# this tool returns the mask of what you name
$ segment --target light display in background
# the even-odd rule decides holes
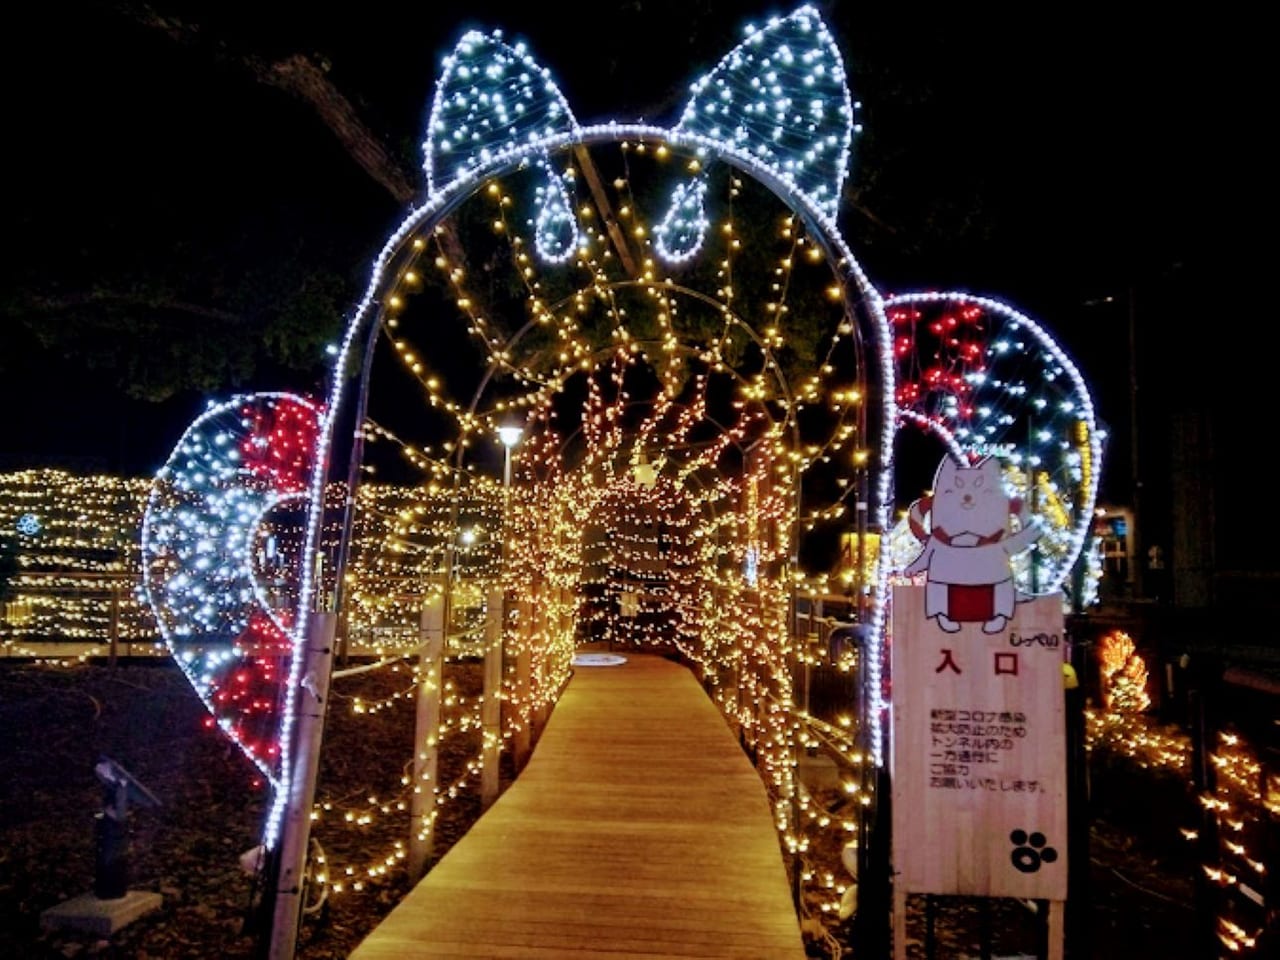
[[[10,596],[0,611],[0,654],[63,662],[108,653],[111,640],[134,654],[149,652],[156,639],[154,624],[136,593],[139,567],[139,526],[149,487],[148,479],[76,474],[47,467],[0,474],[0,531],[18,530],[12,549],[16,568],[9,583]],[[21,528],[34,526],[29,518],[38,518],[37,532],[21,534]]]
[[[1144,658],[1138,651],[1132,638],[1125,631],[1115,630],[1103,636],[1098,645],[1098,650],[1105,708],[1110,711],[1144,711],[1150,706],[1150,698],[1147,692],[1148,672]]]
[[[1214,919],[1217,938],[1227,951],[1223,956],[1272,957],[1275,947],[1265,932],[1265,890],[1268,883],[1268,854],[1274,854],[1266,835],[1269,824],[1280,814],[1280,792],[1275,791],[1277,776],[1271,773],[1270,793],[1257,747],[1234,729],[1218,730],[1213,742],[1205,745],[1214,784],[1194,798],[1204,813],[1199,825],[1181,827],[1182,837],[1199,847],[1201,874],[1221,897]],[[1163,725],[1139,706],[1142,699],[1131,697],[1112,701],[1107,710],[1086,709],[1086,746],[1091,755],[1102,754],[1108,767],[1120,762],[1132,765],[1145,776],[1155,771],[1182,778],[1190,789],[1195,754],[1190,733],[1175,725]],[[1118,632],[1107,636],[1111,655],[1101,654],[1099,664],[1105,674],[1122,654],[1126,663],[1138,665],[1116,669],[1133,674],[1146,671],[1139,655],[1131,652],[1132,639]],[[1207,824],[1212,832],[1206,844],[1200,829]]]
[[[188,428],[152,485],[142,525],[142,566],[144,590],[167,646],[223,732],[240,747],[281,793],[283,706],[294,647],[297,609],[289,604],[289,590],[271,597],[259,579],[268,540],[262,525],[267,514],[303,497],[315,453],[318,410],[312,403],[290,394],[255,394],[212,407]]]

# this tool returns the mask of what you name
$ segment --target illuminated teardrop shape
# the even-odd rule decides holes
[[[654,231],[656,237],[655,248],[659,256],[669,263],[677,263],[689,260],[697,254],[705,239],[709,224],[705,209],[705,198],[707,183],[705,175],[700,174],[696,179],[679,184],[673,193],[668,212]]]
[[[546,173],[546,185],[538,188],[536,205],[538,212],[534,222],[536,250],[542,259],[551,264],[566,263],[581,244],[581,238],[571,199],[563,179],[552,171],[549,163],[545,160],[538,163]]]

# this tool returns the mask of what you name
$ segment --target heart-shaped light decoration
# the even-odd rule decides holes
[[[1028,594],[1047,595],[1060,589],[1071,572],[1092,522],[1101,465],[1103,432],[1098,427],[1090,395],[1077,368],[1053,338],[1029,317],[1000,302],[963,293],[928,293],[902,294],[885,299],[886,313],[893,330],[899,419],[936,435],[956,458],[970,462],[993,456],[1000,461],[1009,491],[1021,499],[1024,514],[1039,517],[1044,533],[1033,555],[1025,554],[1021,570],[1015,565],[1019,589]]]
[[[239,397],[211,408],[192,423],[153,482],[142,524],[143,589],[165,642],[211,714],[210,718],[278,788],[280,781],[282,703],[295,648],[305,522],[264,524],[268,513],[305,500],[314,461],[320,409],[307,400],[287,393],[265,393]]]

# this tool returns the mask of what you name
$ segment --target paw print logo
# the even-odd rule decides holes
[[[1042,833],[1036,832],[1029,834],[1021,829],[1015,829],[1010,835],[1010,839],[1014,846],[1011,856],[1011,862],[1016,869],[1024,873],[1036,873],[1044,864],[1056,862],[1058,854],[1055,848],[1046,845],[1046,838]]]

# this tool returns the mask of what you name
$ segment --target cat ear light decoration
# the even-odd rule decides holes
[[[840,51],[815,7],[803,6],[754,29],[706,75],[691,85],[689,100],[674,127],[617,121],[581,126],[556,83],[522,43],[509,43],[501,32],[467,32],[443,62],[424,138],[425,195],[384,243],[334,356],[332,383],[323,407],[287,394],[257,394],[216,407],[193,423],[156,480],[144,524],[145,591],[169,646],[225,734],[236,741],[283,797],[303,620],[316,587],[306,562],[317,549],[329,455],[356,361],[411,243],[420,243],[488,179],[524,168],[542,184],[534,193],[534,250],[547,263],[571,264],[584,239],[569,152],[593,144],[649,143],[679,152],[692,162],[670,186],[653,230],[652,251],[669,265],[697,258],[709,231],[707,169],[720,162],[762,184],[799,217],[849,289],[861,298],[868,369],[884,388],[868,447],[878,449],[867,498],[870,529],[890,530],[895,438],[904,426],[924,429],[941,440],[961,474],[999,464],[1000,482],[982,480],[1022,500],[1027,530],[1040,530],[1034,563],[1014,562],[1014,587],[1018,594],[1056,591],[1072,569],[1092,514],[1102,446],[1088,394],[1073,364],[1036,322],[995,301],[963,294],[927,293],[882,297],[844,240],[837,222],[861,105],[851,96]],[[263,573],[266,513],[293,504],[308,510],[306,539],[282,566],[291,591],[286,601],[268,594]],[[886,545],[872,594],[871,635],[883,635],[891,561]],[[870,690],[880,691],[880,653],[868,656]],[[870,714],[878,726],[885,704],[877,701]],[[882,739],[876,729],[871,737],[878,764]]]

